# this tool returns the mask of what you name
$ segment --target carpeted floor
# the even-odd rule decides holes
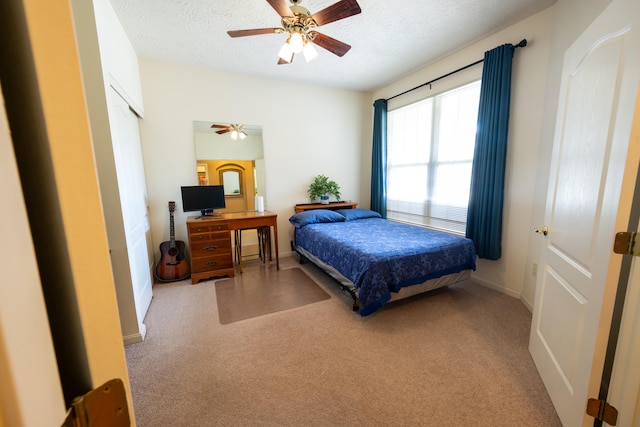
[[[156,285],[152,304],[145,320],[147,335],[144,342],[126,347],[136,420],[138,426],[449,426],[561,426],[528,351],[531,314],[518,300],[471,282],[466,282],[404,301],[389,304],[371,316],[363,318],[351,311],[350,298],[342,293],[331,279],[312,265],[305,264],[302,269],[332,297],[327,300],[224,325],[219,323],[216,299],[216,280],[193,285],[188,281]],[[297,267],[297,258],[282,258],[280,268]]]

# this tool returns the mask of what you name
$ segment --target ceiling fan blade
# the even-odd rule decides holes
[[[215,132],[218,134],[222,134],[230,132],[230,129],[226,128],[228,129],[225,129],[221,130]]]
[[[347,44],[326,35],[319,33],[318,32],[312,42],[321,47],[331,52],[340,57],[347,53],[351,48],[351,46]]]
[[[226,128],[230,127],[227,125],[223,125],[213,124],[212,123],[211,128]]]
[[[239,37],[259,35],[266,34],[277,34],[285,31],[281,28],[263,28],[261,29],[234,30],[227,31],[230,37],[234,38]]]
[[[325,25],[329,23],[355,15],[361,13],[361,9],[356,0],[342,0],[312,15],[312,17],[316,22],[318,26]]]
[[[267,0],[267,1],[276,11],[279,15],[283,17],[287,16],[292,18],[293,14],[291,10],[284,0]]]

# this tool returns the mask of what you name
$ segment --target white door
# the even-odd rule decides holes
[[[627,155],[637,89],[640,80],[638,15],[635,0],[614,0],[565,53],[544,224],[550,229],[542,243],[530,341],[530,351],[561,420],[565,426],[577,426],[594,422],[585,417],[587,397],[596,397],[602,368],[602,358],[611,319],[612,300],[620,269],[621,255],[612,255],[612,244],[616,222],[628,224],[630,204],[638,165],[637,153],[627,164]],[[632,175],[632,186],[626,185]]]
[[[112,88],[108,91],[109,117],[113,148],[125,233],[136,312],[140,334],[144,337],[146,328],[143,321],[151,301],[152,295],[152,284],[151,273],[153,266],[153,260],[149,249],[147,236],[150,226],[148,215],[148,209],[147,194],[141,145],[137,116],[129,108],[129,104]]]

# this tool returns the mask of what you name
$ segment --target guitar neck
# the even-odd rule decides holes
[[[170,212],[170,245],[171,247],[175,247],[175,240],[174,221],[174,217],[172,212]]]

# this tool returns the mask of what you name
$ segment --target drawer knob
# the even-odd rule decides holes
[[[209,261],[211,262],[207,262],[206,265],[210,266],[214,266],[218,264],[217,263],[216,261]]]
[[[203,249],[207,251],[209,251],[214,250],[218,248],[219,247],[215,245],[211,245],[211,246],[204,247]]]

